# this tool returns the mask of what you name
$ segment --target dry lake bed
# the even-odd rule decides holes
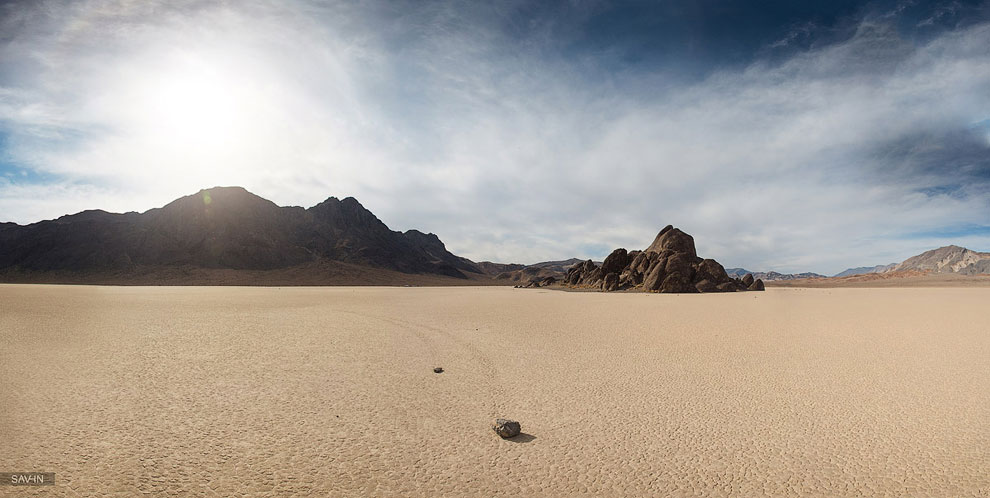
[[[305,288],[123,287],[0,285],[0,472],[56,472],[56,486],[0,487],[3,495],[126,496],[440,495],[779,496],[990,496],[990,288],[814,289],[772,288],[763,293],[688,295],[572,293],[538,289],[484,288]],[[504,441],[489,428],[495,416],[521,421],[523,434]]]

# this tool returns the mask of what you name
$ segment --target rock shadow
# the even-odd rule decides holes
[[[529,443],[538,438],[530,434],[525,433],[521,433],[513,437],[504,440],[515,443]]]

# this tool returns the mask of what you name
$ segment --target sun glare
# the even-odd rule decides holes
[[[221,146],[236,134],[240,121],[236,81],[200,61],[194,61],[163,71],[152,86],[148,95],[150,101],[147,107],[152,126],[161,137],[179,145],[196,146]]]

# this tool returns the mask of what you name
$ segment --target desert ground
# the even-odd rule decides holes
[[[498,287],[421,288],[127,287],[0,285],[0,471],[55,471],[56,487],[0,487],[0,494],[15,496],[128,496],[439,495],[778,496],[990,496],[990,288],[769,289],[765,292],[692,295],[566,292]],[[502,441],[489,427],[495,416],[520,420],[524,434]]]

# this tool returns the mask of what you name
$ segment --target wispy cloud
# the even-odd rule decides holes
[[[544,22],[519,28],[521,4],[482,5],[442,2],[414,8],[400,4],[314,4],[302,2],[168,3],[94,1],[8,8],[2,26],[8,36],[0,49],[0,129],[8,162],[48,175],[42,183],[0,179],[0,213],[22,223],[92,207],[141,211],[206,186],[240,184],[279,203],[311,205],[330,195],[354,195],[394,229],[420,228],[438,233],[454,252],[476,259],[529,262],[570,256],[603,257],[594,247],[645,247],[659,228],[672,222],[696,236],[700,252],[732,266],[781,270],[835,272],[849,266],[890,262],[942,243],[963,241],[990,250],[987,231],[951,232],[957,227],[984,226],[990,214],[990,144],[980,123],[990,119],[990,25],[981,22],[945,31],[923,42],[905,39],[892,19],[863,16],[848,38],[776,60],[759,59],[687,82],[663,71],[639,66],[616,72],[602,54],[570,54],[559,36],[580,37],[579,25]],[[571,15],[580,20],[595,12],[593,5]],[[528,30],[522,42],[511,29]]]

